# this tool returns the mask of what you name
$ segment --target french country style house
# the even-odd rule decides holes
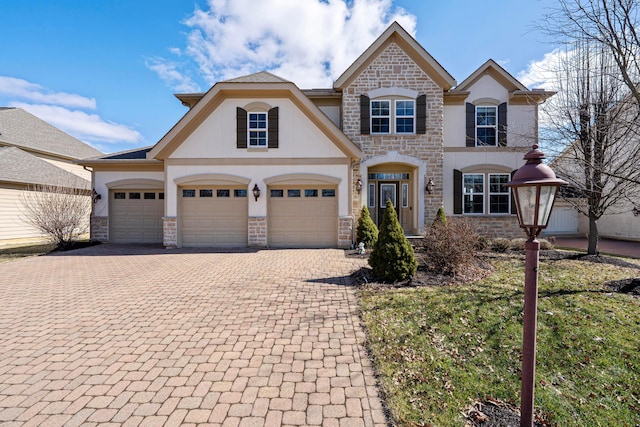
[[[537,140],[538,105],[554,93],[528,89],[490,59],[460,84],[396,22],[392,24],[334,83],[333,88],[302,90],[293,83],[265,71],[216,83],[208,92],[175,95],[189,110],[161,140],[151,147],[84,160],[80,163],[93,169],[93,187],[102,196],[95,205],[91,220],[92,238],[112,242],[162,243],[167,247],[349,247],[354,243],[356,220],[362,206],[368,207],[375,222],[381,221],[387,200],[391,198],[406,234],[420,234],[433,220],[439,207],[444,206],[447,216],[473,218],[481,233],[491,236],[520,236],[511,195],[504,185],[523,162],[522,157]]]

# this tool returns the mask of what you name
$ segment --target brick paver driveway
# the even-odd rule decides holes
[[[144,247],[103,245],[58,255],[26,259],[0,264],[0,425],[143,425],[230,425],[253,426],[297,425],[360,426],[386,425],[372,371],[361,344],[364,339],[357,315],[353,288],[349,287],[349,273],[362,262],[346,258],[340,250],[274,250],[214,253]]]

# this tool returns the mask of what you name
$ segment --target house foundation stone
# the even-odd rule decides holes
[[[177,217],[163,217],[163,245],[168,249],[177,247]]]
[[[354,216],[345,216],[339,218],[338,244],[339,248],[350,248],[353,242],[353,232]]]
[[[267,217],[249,217],[248,222],[248,245],[251,247],[267,247]]]
[[[92,216],[90,219],[90,239],[102,242],[107,242],[109,238],[108,233],[108,217],[104,216]]]

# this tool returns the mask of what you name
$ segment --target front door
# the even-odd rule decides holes
[[[397,214],[399,214],[399,211],[397,203],[398,197],[398,192],[399,182],[378,182],[378,190],[379,198],[378,205],[377,226],[380,227],[386,208],[387,200],[391,200],[393,206]]]

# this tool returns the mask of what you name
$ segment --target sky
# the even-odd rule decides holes
[[[399,23],[460,83],[488,59],[494,59],[529,88],[545,87],[539,71],[554,52],[555,46],[534,28],[557,2],[553,0],[492,0],[488,2],[473,0],[245,0],[0,0],[3,36],[0,40],[0,106],[22,108],[105,153],[124,151],[155,144],[188,111],[172,94],[205,91],[218,81],[266,70],[295,83],[302,89],[328,88],[369,45],[395,20]]]

